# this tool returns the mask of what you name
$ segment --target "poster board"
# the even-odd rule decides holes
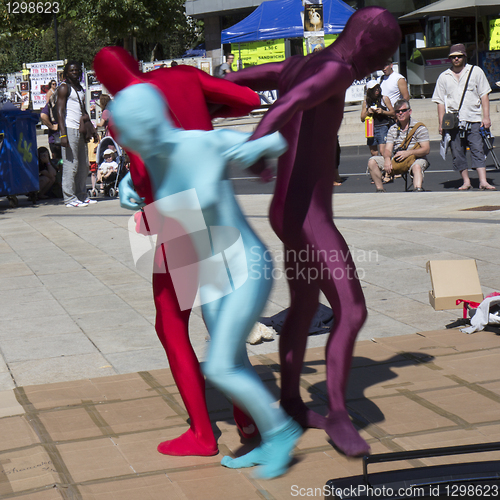
[[[489,20],[490,29],[490,33],[489,50],[492,51],[496,50],[500,50],[500,18],[496,19]]]
[[[496,82],[500,81],[500,51],[489,51],[480,53],[480,66],[484,71],[490,85],[492,89],[498,88]]]
[[[24,92],[31,92],[32,110],[40,110],[46,105],[46,93],[49,89],[48,85],[51,80],[55,80],[59,84],[58,75],[58,68],[64,64],[64,61],[60,60],[58,61],[54,61],[35,63],[31,63],[26,65],[30,72],[29,76],[30,86],[30,91],[21,91]],[[29,100],[29,93],[28,94],[28,102]]]
[[[152,62],[142,62],[141,71],[147,72],[162,68],[170,68],[174,61],[179,65],[187,65],[195,67],[209,74],[212,74],[212,58],[202,57],[185,57],[187,58],[172,59],[160,60]]]
[[[319,3],[315,4],[306,4],[304,7],[304,37],[314,36],[317,37],[324,37],[324,24],[323,9],[323,5]]]
[[[338,38],[339,34],[335,34],[331,35],[326,35],[318,40],[319,43],[323,44],[323,48],[327,48],[329,46]],[[311,47],[311,52],[314,51],[315,46],[314,41],[315,37],[312,37],[309,39],[309,43]],[[307,54],[307,41],[304,37],[303,42],[303,54]]]
[[[244,68],[266,63],[271,62],[279,62],[285,59],[285,39],[277,39],[275,40],[268,40],[231,44],[231,52],[235,55],[235,60],[232,66],[232,70],[236,71],[238,68],[237,64],[241,54],[242,67]]]

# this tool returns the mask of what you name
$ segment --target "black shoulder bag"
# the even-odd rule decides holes
[[[469,73],[464,89],[458,110],[455,112],[447,112],[443,115],[442,124],[442,130],[450,130],[458,128],[459,122],[459,112],[464,100],[465,94],[467,90],[468,85],[474,66],[472,66]]]
[[[84,106],[76,89],[74,89],[80,104],[81,108],[82,115],[80,119],[79,131],[82,136],[86,142],[88,142],[97,136],[97,132]]]

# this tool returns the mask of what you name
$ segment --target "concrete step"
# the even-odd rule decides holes
[[[359,103],[354,105],[346,105],[344,111],[344,116],[339,134],[339,139],[341,146],[346,146],[366,144],[364,125],[360,118],[361,108]],[[437,105],[429,99],[417,98],[419,99],[411,99],[412,115],[413,118],[424,123],[429,131],[431,141],[442,139],[438,132]],[[490,94],[490,115],[492,123],[491,130],[493,134],[500,135],[500,93],[496,92]]]
[[[364,129],[364,123],[360,120],[361,104],[347,104],[344,108],[344,115],[341,127],[339,133],[339,139],[341,146],[366,146],[366,141]],[[411,99],[412,116],[426,125],[429,131],[431,141],[439,141],[441,137],[438,132],[437,107],[430,99],[422,98]],[[214,128],[225,127],[230,127],[245,132],[253,132],[266,110],[261,110],[246,117],[222,119],[218,119],[214,121]],[[491,132],[500,136],[500,92],[490,93],[490,114],[492,122]]]

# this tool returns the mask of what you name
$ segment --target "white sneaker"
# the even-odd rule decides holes
[[[80,201],[73,201],[66,204],[66,207],[72,208],[73,207],[86,207],[87,205],[87,204]]]
[[[97,201],[89,198],[87,197],[82,203],[89,205],[87,204],[93,204],[97,203]]]

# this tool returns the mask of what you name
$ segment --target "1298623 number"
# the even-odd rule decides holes
[[[445,487],[446,491],[446,496],[455,497],[499,497],[499,486],[497,485],[452,484],[454,485],[448,485]]]
[[[59,2],[50,2],[7,2],[6,4],[8,13],[11,14],[55,14],[59,13]]]

